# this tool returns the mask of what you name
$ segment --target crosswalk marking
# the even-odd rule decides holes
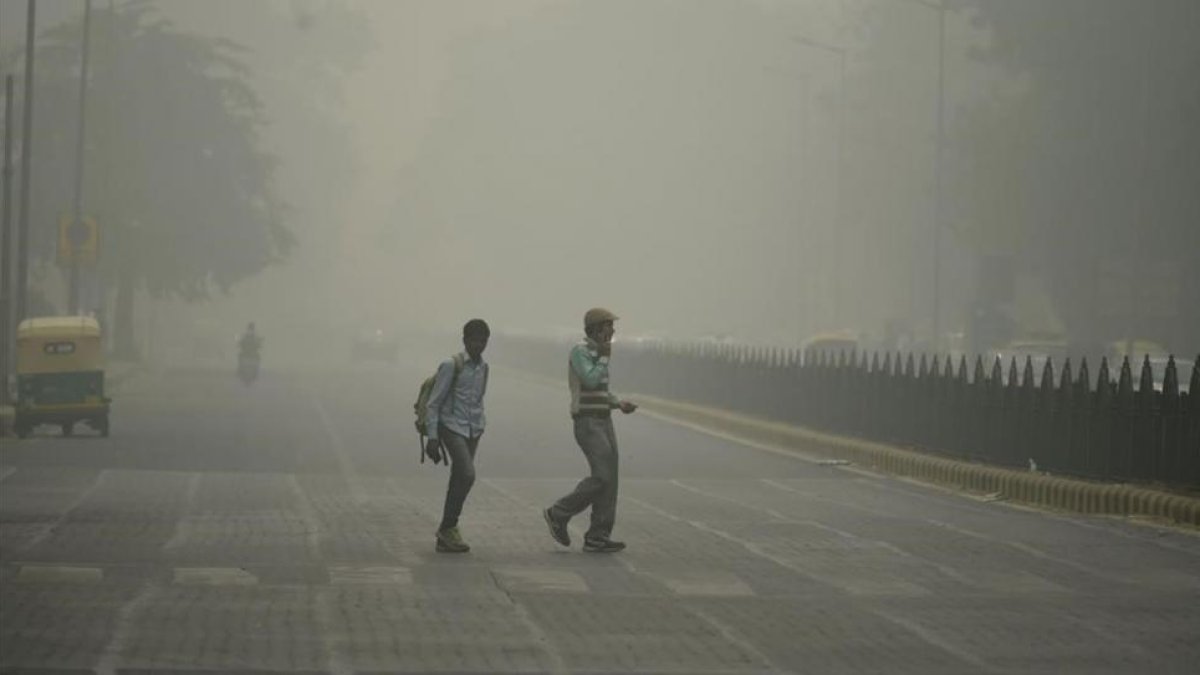
[[[373,584],[395,586],[399,585],[411,586],[413,582],[412,572],[409,568],[397,566],[380,566],[366,567],[332,566],[328,568],[331,584],[342,585]]]
[[[98,567],[84,566],[23,565],[17,575],[17,579],[23,582],[46,583],[96,583],[102,581],[103,577],[102,569]]]
[[[182,567],[174,569],[173,581],[178,584],[191,585],[254,585],[258,583],[257,577],[251,573],[241,568],[229,567]]]

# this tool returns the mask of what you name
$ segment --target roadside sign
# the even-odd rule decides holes
[[[70,266],[74,264],[82,266],[90,266],[95,264],[98,256],[99,228],[94,218],[87,216],[77,219],[70,215],[62,215],[59,221],[59,230],[57,263],[62,266]]]

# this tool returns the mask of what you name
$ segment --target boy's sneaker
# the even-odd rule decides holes
[[[601,540],[585,540],[583,551],[595,553],[613,553],[623,551],[626,547],[625,543],[608,539]]]
[[[563,546],[570,546],[571,543],[566,522],[560,521],[554,518],[550,508],[543,509],[543,515],[548,527],[550,533],[556,542]]]
[[[457,527],[451,527],[437,532],[436,539],[436,551],[447,553],[464,553],[469,551],[470,547],[463,539]]]

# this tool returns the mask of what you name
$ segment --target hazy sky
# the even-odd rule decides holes
[[[369,46],[359,68],[340,82],[340,110],[355,160],[347,199],[317,222],[296,227],[301,247],[287,264],[239,286],[232,297],[186,312],[236,324],[249,315],[268,322],[417,323],[451,331],[469,316],[484,316],[501,330],[575,329],[586,307],[605,304],[622,315],[624,333],[729,334],[748,339],[793,343],[816,331],[850,327],[876,332],[892,316],[921,316],[929,278],[925,241],[933,203],[937,13],[911,0],[407,1],[350,2],[367,16]],[[164,11],[182,28],[226,36],[250,46],[260,82],[306,38],[286,22],[264,34],[237,21],[238,1],[163,2]],[[283,163],[284,198],[312,209],[320,207],[320,186],[311,183],[325,159],[290,122],[286,100],[268,100],[268,141]],[[947,97],[962,100],[993,76],[964,56],[977,36],[961,16],[949,24]],[[20,42],[21,2],[5,0],[5,50]],[[79,9],[77,0],[40,2],[43,27]],[[253,0],[320,15],[322,0]]]

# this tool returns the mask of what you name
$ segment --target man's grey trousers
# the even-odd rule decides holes
[[[573,491],[556,502],[551,509],[551,514],[554,518],[565,521],[591,506],[591,523],[584,540],[593,541],[603,541],[609,538],[614,525],[618,487],[618,447],[611,417],[604,417],[580,415],[574,418],[574,432],[576,440],[584,454],[590,468],[590,475],[579,482]]]

